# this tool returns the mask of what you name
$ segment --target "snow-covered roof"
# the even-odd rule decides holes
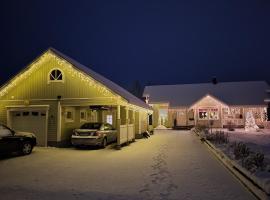
[[[267,91],[270,87],[265,81],[247,81],[245,82],[221,82],[216,84],[210,83],[189,84],[171,85],[146,86],[143,95],[144,97],[149,96],[149,103],[169,102],[170,107],[190,106],[197,101],[203,97],[208,94],[215,97],[225,103],[229,105],[263,105],[264,101],[267,97]]]
[[[64,54],[53,48],[49,48],[52,52],[61,57],[78,69],[83,72],[90,76],[97,81],[107,87],[112,91],[114,92],[125,99],[130,103],[143,108],[150,109],[152,108],[148,105],[142,100],[138,98],[120,86],[110,80],[99,74],[95,72],[89,68],[81,64],[75,60]]]

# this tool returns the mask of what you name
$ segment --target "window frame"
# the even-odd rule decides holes
[[[80,122],[87,122],[88,120],[87,112],[86,109],[81,109],[80,112]],[[84,118],[82,118],[82,113],[84,113]]]
[[[64,83],[65,81],[65,76],[63,72],[64,71],[58,68],[54,68],[50,70],[47,77],[48,79],[48,84],[53,83],[58,83],[56,82],[60,83]],[[52,80],[50,79],[51,77],[52,72],[56,71],[56,70],[60,71],[62,75],[62,79],[60,80]]]
[[[106,123],[110,124],[111,126],[113,125],[113,115],[112,114],[108,114],[106,115]],[[110,122],[108,122],[108,116],[110,119],[109,120],[110,120]],[[111,123],[110,123],[111,122]]]
[[[65,111],[65,122],[67,123],[71,123],[75,121],[75,109],[73,108],[66,108]],[[68,118],[68,113],[71,112],[72,116],[72,118]]]
[[[220,120],[219,113],[219,108],[215,107],[204,108],[202,107],[203,108],[198,108],[198,120],[207,121],[207,120],[216,121]],[[206,113],[206,117],[204,118],[202,118],[200,117],[200,113]],[[215,116],[217,117],[212,118],[211,115],[211,113],[215,113],[214,117]]]

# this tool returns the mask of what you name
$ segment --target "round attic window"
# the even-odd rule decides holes
[[[62,71],[58,69],[55,69],[51,71],[49,75],[49,81],[52,82],[63,82],[63,75]]]

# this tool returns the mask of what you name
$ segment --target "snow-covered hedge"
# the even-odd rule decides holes
[[[214,131],[211,135],[207,128],[198,127],[200,128],[194,127],[191,131],[195,133],[213,149],[225,165],[229,165],[238,170],[247,177],[260,187],[266,193],[270,196],[270,165],[269,161],[264,159],[264,155],[263,152],[259,152],[249,148],[244,142],[229,142],[228,138],[228,134],[224,131]]]

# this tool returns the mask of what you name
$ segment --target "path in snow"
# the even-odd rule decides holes
[[[0,191],[1,199],[39,199],[44,200],[64,199],[119,200],[186,200],[216,200],[248,200],[254,198],[219,162],[198,139],[198,138],[187,131],[158,130],[156,134],[149,139],[142,139],[118,151],[108,148],[99,150],[82,150],[50,148],[36,148],[32,155],[0,160]]]

